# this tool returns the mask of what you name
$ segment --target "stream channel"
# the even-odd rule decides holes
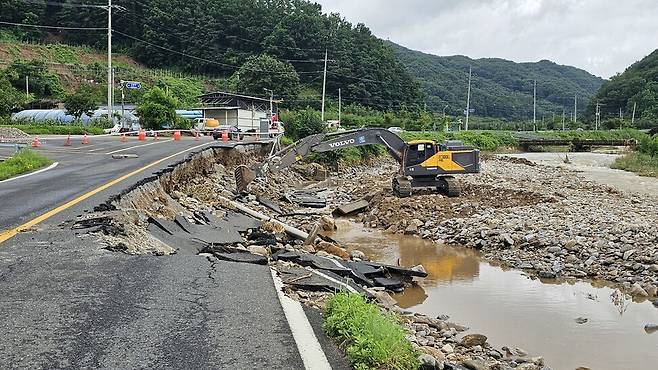
[[[430,275],[416,286],[409,287],[402,293],[393,296],[402,308],[434,317],[444,314],[450,316],[450,321],[471,327],[467,333],[480,333],[488,336],[489,342],[498,348],[504,346],[521,348],[533,356],[543,356],[548,366],[555,370],[571,370],[581,367],[599,370],[638,369],[658,369],[658,332],[647,332],[644,328],[646,324],[658,324],[658,307],[654,307],[650,301],[635,301],[612,286],[603,282],[568,281],[544,281],[529,277],[519,270],[507,270],[481,260],[476,251],[441,245],[413,236],[408,236],[367,229],[360,224],[345,219],[337,220],[338,230],[332,237],[351,248],[361,250],[374,261],[405,266],[423,265]],[[611,185],[642,193],[655,184],[637,180],[631,173],[620,179],[617,171],[603,168],[611,158],[596,156],[594,162],[589,155],[575,156],[578,171],[591,180],[618,178]],[[557,154],[545,154],[529,159],[541,162],[559,162]],[[578,324],[576,319],[587,319],[586,323]]]

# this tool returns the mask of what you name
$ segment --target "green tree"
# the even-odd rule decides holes
[[[281,119],[285,122],[286,136],[296,141],[307,136],[327,131],[326,130],[326,125],[322,122],[320,112],[310,108],[307,108],[302,110],[291,112],[283,112]]]
[[[18,108],[22,106],[26,103],[28,99],[24,93],[16,89],[12,86],[8,80],[4,79],[0,75],[0,117],[8,116],[11,112]]]
[[[58,98],[63,96],[64,92],[59,76],[48,71],[46,64],[42,61],[38,60],[14,60],[5,71],[5,75],[15,89],[25,90],[26,75],[29,80],[29,91],[37,98]]]
[[[137,112],[140,118],[140,124],[143,128],[156,130],[160,129],[165,125],[174,126],[177,121],[177,116],[175,111],[180,105],[179,101],[174,97],[167,95],[160,87],[153,87],[143,95],[141,102],[137,108]]]
[[[90,116],[92,111],[96,109],[97,105],[94,96],[94,90],[91,86],[84,84],[79,87],[74,93],[67,95],[64,101],[66,107],[67,113],[72,115],[79,120],[83,114]]]
[[[263,96],[265,93],[264,89],[274,90],[276,95],[285,99],[295,99],[299,92],[300,79],[298,74],[290,63],[283,62],[268,55],[264,54],[256,57],[251,57],[247,61],[238,71],[237,88],[240,93],[258,96]]]

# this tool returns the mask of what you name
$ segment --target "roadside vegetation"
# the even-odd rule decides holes
[[[384,315],[375,304],[369,302],[359,294],[345,293],[337,293],[327,304],[323,327],[328,335],[345,343],[347,355],[352,364],[357,370],[375,369],[393,369],[397,370],[414,369],[419,368],[418,355],[405,336],[405,332],[394,315]]]
[[[19,175],[40,169],[52,163],[49,159],[28,149],[25,149],[5,161],[0,162],[0,181]]]
[[[650,137],[648,136],[642,139],[635,152],[629,154],[617,159],[612,165],[611,168],[624,170],[634,172],[641,176],[658,177],[658,136]]]
[[[99,135],[104,133],[104,129],[107,128],[107,125],[91,125],[87,126],[80,124],[74,124],[64,125],[54,122],[46,122],[36,123],[27,121],[25,122],[13,123],[8,120],[0,119],[0,127],[11,127],[19,129],[29,135],[81,135],[85,134],[92,135]]]

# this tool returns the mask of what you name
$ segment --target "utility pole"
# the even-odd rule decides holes
[[[536,93],[537,83],[535,79],[534,83],[533,102],[533,127],[535,131],[536,129]]]
[[[598,130],[598,128],[600,120],[600,106],[598,101],[596,105],[595,122],[595,130]]]
[[[112,99],[113,91],[113,82],[112,59],[112,0],[108,0],[108,40],[108,55],[107,53],[108,67],[107,97],[108,105],[108,119],[111,123],[113,120],[113,103]]]
[[[562,131],[565,131],[565,108],[563,108],[562,119]]]
[[[636,110],[637,104],[635,101],[633,108],[632,119],[632,126],[634,126],[635,118],[636,114]]]
[[[341,88],[339,88],[338,91],[339,100],[338,104],[338,119],[339,127],[341,127],[341,121],[342,105],[342,101]]]
[[[26,97],[29,99],[29,77],[27,74],[25,77],[25,78]]]
[[[577,123],[577,94],[575,94],[574,99],[574,109],[573,122],[576,123]]]
[[[619,118],[623,120],[623,116],[622,107],[620,107],[619,110]]]
[[[472,67],[469,67],[468,91],[467,94],[467,104],[466,113],[465,130],[467,131],[469,130],[469,126],[470,106],[471,84],[472,76]]]
[[[274,91],[270,89],[264,88],[264,90],[270,93],[270,97],[269,104],[270,104],[269,111],[269,116],[268,120],[270,123],[270,124],[272,123],[273,115],[273,95]]]
[[[324,70],[323,82],[322,97],[322,99],[321,118],[324,123],[325,117],[325,106],[326,90],[327,70],[328,54],[328,50],[329,49],[325,48]]]

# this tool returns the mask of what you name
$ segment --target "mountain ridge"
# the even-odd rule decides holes
[[[464,55],[440,56],[415,50],[387,41],[387,45],[393,48],[398,58],[406,67],[410,73],[420,81],[427,98],[428,107],[435,111],[442,111],[448,104],[447,112],[454,115],[461,115],[465,109],[467,92],[469,67],[473,68],[471,107],[475,109],[475,115],[480,115],[511,120],[523,120],[532,119],[533,83],[537,79],[538,119],[544,116],[562,115],[563,108],[566,116],[573,112],[574,96],[579,95],[578,114],[584,114],[589,99],[594,96],[605,80],[577,67],[559,64],[546,59],[535,62],[516,62],[501,58],[491,57],[474,59]]]

